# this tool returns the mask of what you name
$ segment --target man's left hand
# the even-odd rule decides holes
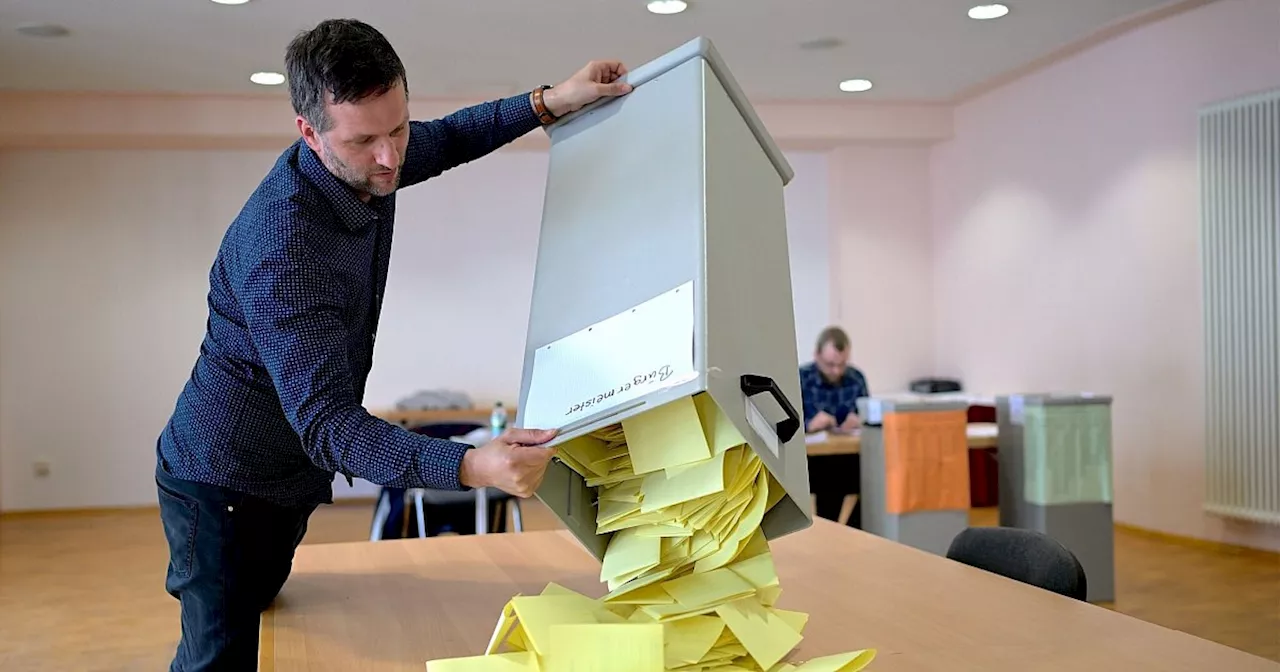
[[[551,114],[560,117],[575,111],[603,97],[624,95],[632,90],[631,85],[618,80],[628,72],[622,62],[601,60],[591,62],[568,79],[544,92],[544,103]]]
[[[845,421],[839,426],[839,431],[848,433],[852,432],[861,427],[860,417],[853,413],[849,413],[847,416]]]

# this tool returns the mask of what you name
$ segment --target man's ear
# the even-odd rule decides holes
[[[302,138],[311,149],[318,154],[320,153],[320,141],[316,129],[303,117],[300,115],[296,117],[296,124]]]

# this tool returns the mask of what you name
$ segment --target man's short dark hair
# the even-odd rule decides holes
[[[386,38],[372,26],[354,19],[330,19],[322,22],[315,27],[296,36],[287,47],[285,61],[291,99],[294,110],[320,132],[328,131],[331,123],[326,111],[326,102],[339,104],[384,94],[398,83],[403,84],[406,94],[408,89],[404,65]]]
[[[847,352],[850,345],[850,341],[848,336],[844,330],[838,327],[832,326],[823,330],[820,334],[816,344],[815,351],[821,351],[825,345],[830,344],[839,352]]]

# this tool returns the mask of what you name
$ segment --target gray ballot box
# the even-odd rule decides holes
[[[1114,532],[1112,506],[1111,397],[1089,394],[1016,394],[997,397],[1000,525],[1041,531],[1067,547],[1083,565],[1087,582],[1087,601],[1114,601]]]
[[[628,72],[633,91],[567,115],[547,128],[551,144],[521,385],[519,418],[521,427],[560,429],[555,445],[685,397],[706,394],[726,416],[786,492],[761,521],[766,538],[776,538],[812,525],[805,443],[798,410],[801,406],[783,191],[794,175],[710,41],[701,37]],[[610,535],[597,535],[594,490],[575,472],[555,458],[537,495],[592,554],[602,559]]]
[[[863,423],[860,436],[862,530],[938,555],[945,555],[953,539],[968,527],[970,503],[967,436],[966,432],[968,401],[963,399],[864,397],[856,400]]]

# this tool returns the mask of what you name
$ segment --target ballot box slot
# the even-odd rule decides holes
[[[557,444],[603,425],[612,419],[639,408],[646,404],[645,400],[637,400],[612,409],[605,410],[569,424],[557,431],[557,439],[547,445],[552,446]]]

